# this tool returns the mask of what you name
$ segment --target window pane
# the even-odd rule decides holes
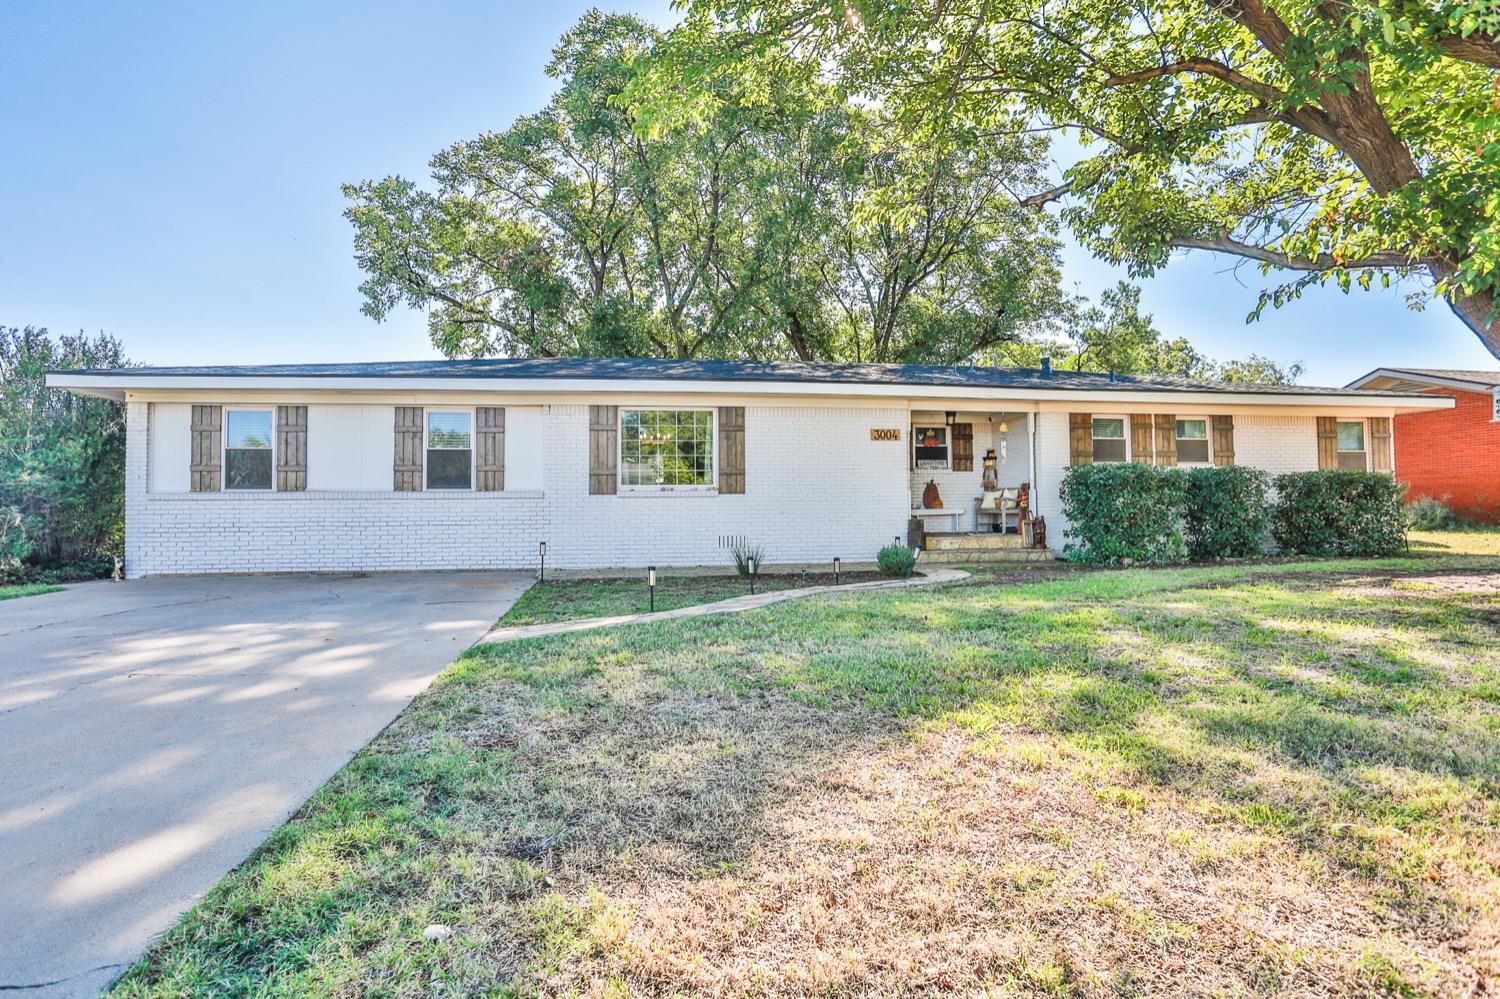
[[[470,413],[428,413],[428,447],[433,449],[442,448],[466,449],[470,447]]]
[[[470,464],[471,452],[467,450],[447,449],[430,449],[426,452],[427,464],[427,486],[431,489],[467,489],[471,487]]]
[[[1124,419],[1108,418],[1102,419],[1096,418],[1093,422],[1093,437],[1098,438],[1123,440],[1125,435],[1124,430]]]
[[[1364,438],[1364,422],[1337,422],[1337,450],[1343,452],[1361,452],[1365,451]]]
[[[268,490],[272,488],[272,451],[268,448],[255,447],[251,448],[232,448],[225,451],[225,489],[255,489]]]
[[[1176,435],[1179,440],[1207,440],[1206,420],[1176,420]]]
[[[1362,452],[1345,452],[1341,451],[1338,455],[1338,467],[1341,469],[1366,470],[1366,455]]]
[[[1187,440],[1178,440],[1178,451],[1177,456],[1179,462],[1191,463],[1195,462],[1206,463],[1209,459],[1208,441],[1204,440]]]
[[[1095,439],[1093,447],[1093,460],[1098,463],[1121,462],[1126,461],[1126,442],[1122,439]]]
[[[241,411],[231,410],[227,412],[225,444],[226,448],[272,448],[272,414],[268,411]]]
[[[713,467],[713,427],[711,414],[706,411],[684,410],[624,410],[621,415],[621,480],[624,485],[698,486],[711,484]]]

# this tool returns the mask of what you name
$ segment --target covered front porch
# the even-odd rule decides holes
[[[1024,546],[1021,527],[1033,495],[1031,485],[1035,480],[1035,412],[997,407],[988,411],[913,410],[911,414],[909,468],[911,521],[908,540],[924,549],[924,562],[1027,561],[1051,559],[1051,551]],[[986,461],[993,465],[987,480]]]

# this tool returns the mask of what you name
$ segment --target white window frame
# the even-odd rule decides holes
[[[244,405],[224,405],[222,409],[223,419],[221,438],[221,491],[239,493],[260,493],[277,491],[277,437],[276,410],[274,406]],[[270,485],[265,488],[230,488],[228,484],[228,453],[231,449],[229,445],[229,418],[231,412],[257,412],[268,413],[270,417],[270,442],[271,466]]]
[[[1206,416],[1188,415],[1174,415],[1174,440],[1176,444],[1177,461],[1179,465],[1200,466],[1211,466],[1214,460],[1213,437],[1213,428],[1210,418]],[[1196,441],[1200,438],[1184,438],[1177,435],[1176,423],[1186,421],[1199,422],[1203,424],[1205,435],[1201,440],[1205,442],[1206,457],[1200,461],[1184,461],[1181,456],[1181,444],[1183,440]]]
[[[1090,462],[1097,464],[1122,464],[1129,463],[1134,457],[1131,446],[1131,437],[1130,416],[1123,414],[1090,414]],[[1116,440],[1123,439],[1124,443],[1125,457],[1119,461],[1100,461],[1094,457],[1095,452],[1093,446],[1094,440]],[[1099,438],[1095,436],[1094,431],[1095,422],[1102,419],[1111,420],[1119,419],[1122,425],[1122,438]]]
[[[475,490],[476,472],[476,426],[475,411],[473,407],[450,407],[425,407],[423,414],[423,491],[430,491],[442,493],[458,493]],[[430,416],[443,414],[466,414],[469,419],[470,447],[470,472],[468,487],[434,487],[429,484],[428,477],[430,470],[428,452],[433,449],[430,444]],[[452,448],[441,448],[437,450],[461,450]]]
[[[929,422],[920,424],[913,424],[911,428],[911,439],[910,456],[911,468],[916,471],[927,471],[931,472],[952,470],[954,443],[952,425]],[[944,430],[945,436],[946,459],[942,469],[934,468],[923,468],[917,465],[916,451],[922,432],[928,429]]]
[[[1351,418],[1335,417],[1335,469],[1344,469],[1341,459],[1341,455],[1362,453],[1364,457],[1364,464],[1362,470],[1369,471],[1371,459],[1369,427],[1366,419],[1357,417]],[[1338,433],[1338,427],[1342,424],[1360,424],[1363,447],[1362,452],[1344,451],[1339,448]]]
[[[617,454],[616,485],[618,493],[624,495],[658,495],[662,494],[715,495],[718,491],[720,450],[718,440],[718,413],[714,407],[693,406],[637,405],[619,407],[617,414]],[[624,479],[625,465],[625,416],[627,412],[670,412],[707,413],[709,417],[709,438],[711,449],[711,465],[708,482],[700,485],[690,484],[627,484]]]

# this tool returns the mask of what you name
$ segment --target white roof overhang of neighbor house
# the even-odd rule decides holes
[[[1452,399],[1423,393],[1301,386],[1252,386],[1163,378],[1029,369],[902,365],[828,365],[743,362],[626,361],[584,358],[359,364],[93,369],[50,372],[48,386],[114,399],[242,401],[277,398],[326,398],[330,401],[392,401],[437,395],[454,400],[503,393],[518,400],[620,400],[648,397],[797,399],[807,403],[864,400],[905,407],[1049,410],[1076,408],[1129,410],[1170,407],[1218,408],[1227,412],[1273,409],[1283,412],[1396,412],[1452,408]]]
[[[1446,388],[1488,394],[1500,386],[1500,370],[1417,369],[1381,367],[1373,370],[1349,383],[1348,388],[1384,391],[1417,392],[1433,388]]]

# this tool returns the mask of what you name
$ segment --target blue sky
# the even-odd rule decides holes
[[[503,126],[544,104],[552,85],[542,72],[553,43],[588,5],[580,3],[430,3],[83,4],[13,0],[0,8],[0,324],[112,331],[134,359],[152,364],[401,359],[434,356],[420,315],[406,312],[378,325],[362,315],[340,183],[395,173],[424,178],[428,156],[458,139]],[[1144,301],[1162,330],[1220,358],[1256,352],[1307,365],[1306,383],[1339,384],[1379,364],[1493,368],[1496,363],[1442,305],[1410,313],[1398,294],[1318,291],[1254,324],[1243,324],[1261,282],[1258,269],[1223,258],[1195,254],[1144,284]],[[1073,246],[1066,256],[1065,280],[1092,295],[1122,276]],[[622,5],[660,23],[670,18],[664,1]]]

